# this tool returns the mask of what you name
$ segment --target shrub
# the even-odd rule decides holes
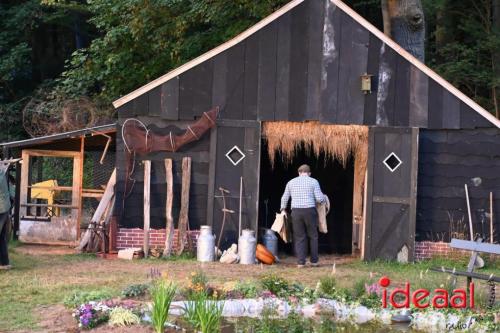
[[[272,274],[262,276],[260,281],[263,289],[269,291],[275,295],[279,297],[286,297],[290,290],[290,285],[287,280],[283,278],[273,274]]]
[[[202,273],[204,272],[200,270],[196,272],[191,272],[190,280],[189,281],[188,285],[185,290],[186,297],[189,298],[194,294],[200,293],[203,292],[207,292],[208,286],[208,279],[204,273]]]
[[[152,300],[152,312],[151,317],[153,325],[155,332],[160,333],[164,331],[164,326],[167,319],[171,303],[175,295],[176,288],[173,283],[167,283],[164,279],[159,279],[154,282],[151,292]]]
[[[325,276],[321,278],[320,279],[317,286],[317,292],[319,296],[325,297],[334,296],[337,291],[336,286],[337,284],[335,278],[332,276]]]
[[[73,317],[77,320],[79,328],[88,329],[92,329],[105,322],[109,320],[109,307],[102,303],[91,302],[89,303],[80,305],[74,312]]]
[[[342,288],[338,288],[336,285],[336,281],[334,277],[330,276],[323,276],[317,284],[316,289],[314,294],[318,297],[322,297],[336,300],[344,302],[351,301],[352,299],[351,293],[348,289]]]
[[[366,286],[369,282],[367,278],[363,278],[356,280],[356,281],[353,286],[352,291],[352,295],[354,298],[358,298],[363,296],[365,294],[366,290]]]
[[[206,292],[199,292],[191,295],[190,299],[185,303],[184,312],[184,319],[196,329],[200,330],[204,333],[216,332],[219,331],[224,303],[210,298]]]
[[[259,288],[257,284],[255,282],[249,281],[239,281],[236,285],[233,291],[239,293],[245,298],[253,298],[257,297],[259,292]]]
[[[112,294],[107,290],[96,290],[92,291],[76,291],[66,297],[63,302],[66,307],[71,308],[75,308],[83,304],[87,303],[91,301],[98,301],[111,298]]]
[[[129,309],[128,309],[121,307],[116,307],[112,309],[110,313],[109,324],[115,326],[128,326],[138,324],[140,323],[140,319],[139,316]]]
[[[147,291],[150,285],[146,284],[134,284],[127,286],[122,292],[122,296],[131,298],[143,296]]]

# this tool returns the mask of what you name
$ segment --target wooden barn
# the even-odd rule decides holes
[[[495,216],[500,216],[500,121],[400,47],[340,0],[293,0],[265,19],[229,41],[117,100],[113,104],[118,109],[117,161],[117,197],[115,211],[119,227],[118,246],[124,247],[143,242],[137,236],[143,226],[143,160],[152,160],[150,223],[154,240],[164,234],[166,190],[165,158],[173,159],[174,174],[174,221],[179,217],[182,157],[191,157],[192,164],[189,209],[189,228],[194,231],[204,224],[212,225],[217,236],[221,228],[223,202],[236,213],[228,215],[222,239],[224,247],[236,242],[240,215],[243,228],[258,230],[272,224],[286,182],[296,175],[297,166],[303,163],[311,164],[312,173],[332,202],[332,210],[328,217],[329,234],[320,235],[320,250],[326,253],[354,254],[366,259],[383,258],[413,261],[417,257],[416,246],[425,241],[448,241],[453,233],[468,232],[468,217],[464,185],[468,184],[474,233],[489,237],[490,195]],[[146,149],[137,153],[124,138],[124,123],[131,119],[144,127],[144,140]],[[174,147],[173,137],[192,131],[196,139],[175,149],[151,149],[162,140],[171,142],[163,146]],[[192,130],[214,108],[219,110],[213,125],[205,134],[197,136]],[[494,241],[499,241],[500,225],[496,217]],[[222,199],[221,188],[227,191]]]

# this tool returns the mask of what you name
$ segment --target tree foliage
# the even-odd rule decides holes
[[[282,0],[267,1],[229,0],[199,1],[186,0],[89,0],[89,9],[93,16],[90,20],[102,35],[93,41],[90,47],[74,52],[59,82],[63,92],[69,95],[88,94],[95,94],[109,101],[138,87],[227,40],[275,10],[286,1]]]
[[[45,118],[57,117],[58,107],[70,100],[77,100],[83,96],[92,98],[99,108],[111,109],[110,102],[229,39],[271,13],[289,0],[93,0],[7,0],[0,3],[0,141],[10,140],[23,136],[22,111],[26,105],[34,105],[36,112],[53,112]],[[494,5],[499,6],[499,0],[423,0],[427,24],[426,57],[429,66],[492,112],[499,108],[495,99],[500,81],[500,13],[494,11]],[[379,29],[383,28],[380,0],[344,0]],[[32,96],[43,105],[35,105]]]

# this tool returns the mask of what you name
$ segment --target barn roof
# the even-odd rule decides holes
[[[482,121],[470,116],[457,116],[463,120],[458,120],[458,124],[462,124],[468,119],[475,123],[488,123],[500,129],[500,120],[496,119],[494,116],[448,82],[431,69],[410,54],[395,42],[340,0],[329,0],[335,9],[339,9],[345,14],[366,30],[377,39],[382,44],[382,48],[387,46],[395,52],[400,57],[408,62],[421,72],[433,80],[437,85],[442,87],[447,92],[447,96],[440,98],[445,99],[454,96],[457,100],[456,104],[464,104],[481,116]],[[232,39],[160,77],[113,102],[114,108],[119,108],[131,101],[149,92],[155,88],[164,84],[199,65],[211,60],[220,54],[230,49],[261,31],[284,15],[292,11],[304,2],[314,0],[293,0],[269,16]],[[444,110],[440,118],[439,123],[447,122],[446,119],[448,110]],[[455,121],[447,121],[455,123],[449,128],[458,128]],[[458,105],[458,114],[463,113],[462,108]],[[443,101],[442,109],[447,109]],[[323,36],[323,44],[327,38]],[[429,118],[431,113],[429,109]]]
[[[16,141],[0,143],[0,147],[5,148],[22,148],[33,147],[48,144],[54,143],[60,141],[68,142],[68,140],[77,138],[78,139],[84,136],[96,134],[110,134],[116,132],[116,124],[107,124],[83,129],[39,137]]]

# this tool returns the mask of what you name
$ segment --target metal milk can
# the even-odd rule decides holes
[[[246,229],[242,230],[242,234],[239,238],[238,243],[238,253],[240,257],[240,264],[255,264],[256,248],[256,239],[254,235],[255,234],[253,230]]]
[[[263,245],[276,257],[278,253],[278,239],[276,236],[274,231],[270,229],[265,229],[265,231],[263,237],[262,236],[263,241]]]
[[[215,235],[212,234],[212,226],[205,225],[200,227],[200,233],[197,242],[197,261],[204,262],[210,262],[214,261],[215,257]]]

